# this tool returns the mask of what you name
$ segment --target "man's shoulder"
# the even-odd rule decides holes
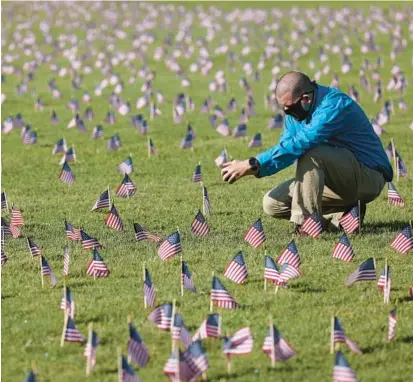
[[[354,103],[353,99],[346,94],[341,91],[337,89],[326,86],[318,85],[319,92],[321,93],[322,98],[320,104],[324,106],[334,104],[340,104],[343,106],[348,106]]]

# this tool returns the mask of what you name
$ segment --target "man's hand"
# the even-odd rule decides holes
[[[224,181],[226,181],[229,183],[233,183],[244,176],[249,175],[253,175],[254,173],[252,170],[248,160],[241,161],[236,160],[229,162],[223,164],[223,168],[221,172]]]

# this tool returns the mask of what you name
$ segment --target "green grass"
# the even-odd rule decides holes
[[[296,241],[301,256],[303,277],[289,282],[290,287],[274,296],[272,291],[263,292],[263,263],[264,251],[275,258],[289,241],[289,223],[263,216],[261,202],[265,192],[293,175],[293,167],[265,179],[244,179],[233,185],[224,184],[213,161],[225,145],[234,158],[244,159],[261,151],[247,149],[247,141],[220,137],[209,125],[207,117],[198,111],[208,92],[208,82],[213,78],[190,74],[193,85],[189,93],[196,103],[196,112],[186,114],[186,122],[191,122],[197,133],[193,151],[178,149],[187,125],[174,125],[171,121],[171,100],[181,89],[178,79],[160,63],[149,61],[149,66],[157,71],[154,88],[164,91],[167,103],[160,106],[163,116],[150,123],[150,135],[161,156],[147,159],[146,138],[132,128],[128,117],[117,116],[116,125],[104,125],[105,141],[92,141],[89,137],[94,126],[103,120],[108,110],[109,87],[100,98],[93,95],[93,88],[103,77],[96,71],[85,79],[83,87],[91,93],[95,120],[87,123],[87,134],[65,128],[72,114],[64,107],[72,95],[80,100],[83,92],[73,92],[68,79],[56,78],[63,95],[63,101],[52,100],[46,81],[52,77],[48,65],[40,66],[31,85],[47,106],[44,112],[34,112],[30,92],[21,98],[16,95],[17,76],[8,76],[1,89],[8,97],[2,107],[2,119],[19,111],[38,134],[39,144],[24,147],[16,130],[2,139],[2,186],[15,205],[22,208],[25,221],[22,233],[30,236],[41,246],[58,279],[57,288],[41,287],[39,263],[29,255],[24,238],[7,239],[5,250],[10,259],[2,270],[2,381],[22,380],[33,359],[36,363],[40,381],[84,381],[83,345],[67,343],[59,348],[64,315],[59,309],[63,283],[62,272],[63,248],[66,244],[63,222],[65,218],[98,238],[107,248],[100,252],[111,270],[110,278],[95,281],[84,272],[89,256],[78,244],[70,243],[71,267],[67,285],[71,288],[76,304],[76,324],[85,337],[88,323],[92,322],[101,340],[97,356],[97,365],[90,381],[116,381],[116,347],[125,349],[128,338],[127,315],[131,315],[150,351],[151,359],[147,369],[137,370],[143,381],[165,381],[162,370],[170,352],[170,336],[148,321],[142,298],[142,263],[147,265],[157,290],[158,304],[175,299],[188,327],[194,332],[208,314],[211,271],[219,276],[229,291],[244,308],[236,311],[221,311],[224,331],[234,332],[243,326],[250,326],[255,340],[253,352],[248,357],[233,357],[233,368],[237,381],[326,381],[331,379],[333,358],[329,353],[330,318],[334,314],[339,316],[347,333],[364,351],[364,355],[353,355],[344,347],[345,355],[361,381],[408,381],[413,372],[411,357],[413,303],[407,301],[408,288],[412,283],[412,255],[402,256],[390,249],[389,243],[399,228],[413,216],[411,180],[401,179],[396,186],[408,204],[404,209],[387,206],[386,191],[368,207],[363,234],[350,236],[356,255],[354,263],[346,264],[332,261],[330,254],[338,234],[323,234],[319,240],[299,237]],[[182,235],[183,255],[193,273],[196,285],[203,294],[180,297],[179,258],[162,264],[152,243],[135,243],[132,222],[137,222],[167,236],[179,227]],[[137,186],[137,194],[129,200],[114,199],[126,227],[120,234],[104,226],[105,213],[89,212],[97,196],[109,184],[113,192],[122,180],[115,167],[131,152],[136,171],[130,176]],[[383,305],[382,296],[373,282],[357,284],[350,288],[343,287],[347,277],[364,259],[375,256],[378,272],[382,271],[386,257],[392,269],[391,305]],[[278,142],[279,132],[265,129],[272,113],[261,104],[271,78],[269,62],[260,82],[251,81],[258,115],[248,122],[248,134],[262,132],[265,149]],[[297,356],[271,370],[270,363],[261,350],[269,315],[285,338],[298,352]],[[191,182],[192,172],[199,160],[202,165],[204,180],[210,195],[212,214],[209,221],[213,232],[206,238],[193,238],[188,227],[202,203],[200,186]],[[403,112],[397,110],[383,139],[385,145],[392,136],[408,168],[413,166],[411,111]],[[58,180],[60,155],[51,156],[54,143],[63,136],[75,146],[78,160],[72,167],[77,181],[69,187]],[[221,277],[226,264],[239,250],[243,251],[249,271],[248,282],[240,287]],[[225,362],[219,341],[205,341],[210,365],[208,377],[214,381],[225,380]],[[243,239],[244,233],[260,215],[268,239],[262,248],[252,250]],[[243,73],[238,63],[237,72],[228,74],[230,92],[212,96],[224,108],[233,95],[241,105],[245,94],[237,84]],[[358,84],[358,71],[363,59],[357,48],[351,58],[354,68],[351,74],[340,76],[341,87],[345,92],[351,83]],[[388,314],[393,305],[398,305],[397,340],[387,343]],[[385,67],[381,72],[385,86],[390,78],[389,37],[378,35],[385,59]],[[373,103],[371,95],[360,89],[363,108],[370,117],[382,107]],[[116,152],[107,152],[106,139],[118,132],[124,145]],[[411,58],[406,50],[396,59],[411,81]],[[142,81],[133,86],[127,85],[121,97],[135,103]],[[27,6],[5,3],[2,11],[15,7],[20,15],[37,14]],[[329,85],[333,70],[340,70],[339,58],[330,57],[331,72],[319,81]],[[62,121],[57,127],[49,125],[49,107],[55,109]],[[298,60],[299,68],[313,76],[307,57]],[[257,64],[263,44],[254,47],[250,60]],[[215,69],[226,69],[225,60],[222,56],[215,58]],[[410,86],[403,98],[413,108],[413,94]],[[125,12],[120,16],[138,23],[141,18]],[[131,41],[122,40],[118,49],[131,50]],[[127,84],[129,74],[122,66],[117,70]],[[311,52],[316,62],[317,48],[327,41],[314,43]],[[230,125],[235,126],[239,112],[229,115]],[[67,67],[68,61],[59,55],[58,62]],[[358,36],[352,29],[351,40],[354,45]],[[96,12],[93,17],[99,25],[101,18]],[[193,61],[182,60],[184,69]],[[366,56],[373,62],[376,55],[370,53]],[[398,95],[385,93],[384,100]],[[164,29],[156,33],[162,39]],[[80,37],[84,31],[74,29]],[[236,5],[222,4],[227,9]],[[193,31],[200,36],[200,28]]]

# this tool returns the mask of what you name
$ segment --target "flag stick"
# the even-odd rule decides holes
[[[399,162],[396,157],[396,180],[398,184],[399,178]]]
[[[274,334],[274,330],[272,317],[270,316],[270,327],[271,345],[271,367],[274,368],[275,368],[275,351]]]
[[[151,156],[150,140],[150,139],[149,135],[147,138],[148,154],[148,158],[152,157]]]
[[[176,310],[176,299],[173,299],[172,313],[172,317],[170,329],[171,333],[171,339],[172,351],[174,351],[175,347],[176,344],[174,339],[173,338],[173,330],[175,318]]]
[[[274,295],[276,295],[278,291],[279,287],[278,282],[275,286]]]
[[[42,270],[42,257],[44,256],[40,255],[39,258],[40,263],[41,279],[42,289],[44,286],[44,278]]]
[[[231,374],[232,368],[230,354],[228,354],[226,355],[227,367],[227,372],[228,376]],[[228,329],[226,332],[226,337],[229,338],[230,338],[230,333]]]
[[[388,284],[388,278],[387,280],[388,275],[387,262],[387,256],[385,259],[385,277],[384,294],[384,304],[388,303],[389,302],[387,298],[387,288],[389,287]]]
[[[335,320],[334,316],[332,316],[331,323],[331,332],[330,349],[330,353],[333,354],[334,352],[334,324]]]
[[[127,318],[127,322],[129,326],[130,325],[132,321],[131,314],[128,314]],[[131,356],[129,355],[129,351],[127,357],[128,363],[132,362],[131,361]]]
[[[213,305],[212,294],[210,297],[210,311],[212,314],[213,310]],[[212,271],[212,280],[214,277],[214,271]]]
[[[123,382],[122,371],[122,358],[121,349],[120,345],[117,349],[118,367],[118,382]]]
[[[61,348],[62,347],[64,346],[65,334],[66,329],[68,321],[69,315],[68,310],[65,306],[65,309],[64,324],[63,329],[60,344]]]
[[[397,170],[397,164],[396,155],[396,151],[393,138],[391,138],[392,150],[394,165],[394,169]]]
[[[180,283],[181,293],[181,297],[185,296],[184,295],[184,291],[183,278],[183,271],[182,273],[183,267],[183,258],[181,253],[180,258],[181,269],[180,272]]]
[[[110,197],[110,188],[108,184],[107,188],[108,192],[108,196],[109,202],[111,200]]]
[[[74,160],[75,163],[76,161],[75,146],[74,144],[73,144],[72,143],[72,148]]]
[[[93,323],[89,323],[88,333],[88,337],[87,346],[89,345],[89,351],[87,356],[86,371],[86,376],[89,376],[91,373],[91,367],[92,349],[92,343],[93,327]]]
[[[361,202],[362,201],[358,200],[358,206],[359,222],[359,234],[361,234]]]
[[[265,277],[265,269],[264,272],[264,291],[268,290],[267,289],[267,279]],[[265,256],[267,256],[267,250],[265,250]]]
[[[222,324],[222,317],[223,316],[219,315],[218,322],[218,335],[220,336]]]
[[[145,278],[146,274],[145,269],[145,263],[143,263],[143,280],[145,283]],[[145,293],[144,294],[144,308],[146,311],[147,307],[147,301]]]
[[[202,200],[202,202],[203,214],[206,219],[205,205],[204,194],[204,186],[202,181],[200,182],[201,184]]]

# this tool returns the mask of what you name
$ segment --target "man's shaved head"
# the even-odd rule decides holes
[[[309,78],[309,77],[302,73],[293,71],[290,71],[283,75],[280,79],[277,85],[275,93],[277,100],[281,100],[287,97],[292,101],[305,93],[313,91],[313,84]]]

